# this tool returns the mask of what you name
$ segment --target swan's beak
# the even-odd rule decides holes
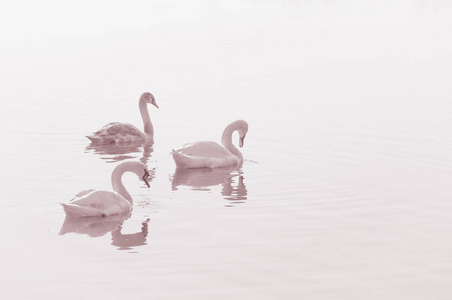
[[[148,178],[143,178],[144,181],[148,188],[150,188],[150,185],[147,179]]]
[[[239,147],[243,147],[244,143],[245,136],[241,137],[239,139]]]
[[[155,107],[159,109],[159,107],[156,103],[155,101],[151,103],[155,106]]]
[[[150,185],[148,181],[149,173],[145,168],[145,173],[143,177],[142,178],[145,183],[146,184],[149,189],[150,187]]]

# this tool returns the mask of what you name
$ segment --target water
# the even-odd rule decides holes
[[[320,299],[446,299],[450,298],[452,210],[450,180],[452,173],[451,113],[452,45],[450,41],[452,6],[446,1],[203,1],[174,1],[143,2],[133,4],[80,2],[70,7],[55,1],[12,3],[0,11],[1,145],[0,229],[2,234],[0,283],[5,294],[17,298],[81,297],[87,295],[94,298],[153,297],[159,299],[273,299],[277,297]],[[84,188],[110,189],[110,173],[118,161],[135,158],[147,164],[153,178],[149,190],[132,175],[124,175],[124,182],[136,202],[132,214],[104,220],[67,221],[59,202],[66,202]],[[200,139],[220,141],[222,131],[229,122],[242,118],[249,122],[249,131],[242,152],[245,158],[243,168],[176,172],[170,149]],[[111,121],[129,122],[141,127],[137,101],[143,91],[152,91],[161,109],[149,108],[156,132],[154,146],[93,148],[84,136]]]

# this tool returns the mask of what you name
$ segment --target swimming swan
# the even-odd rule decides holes
[[[211,141],[203,141],[187,144],[178,149],[173,149],[172,154],[177,167],[178,168],[213,168],[226,166],[235,164],[239,164],[243,161],[243,157],[239,150],[232,144],[232,135],[234,131],[238,131],[239,135],[239,146],[243,147],[244,140],[248,130],[248,123],[242,120],[238,120],[229,124],[225,129],[222,136],[221,142],[223,146]]]
[[[124,161],[115,167],[112,173],[111,178],[113,189],[115,191],[97,190],[90,189],[79,192],[74,198],[70,200],[68,204],[60,203],[63,207],[66,214],[81,217],[89,217],[100,216],[104,217],[122,213],[132,210],[133,202],[132,198],[123,185],[121,178],[125,172],[133,172],[139,176],[149,188],[150,186],[148,180],[149,173],[147,167],[143,163],[136,161]]]
[[[154,131],[147,107],[148,102],[158,108],[154,97],[150,92],[146,92],[141,95],[139,102],[139,107],[144,125],[144,133],[134,126],[128,123],[114,122],[109,123],[91,135],[87,135],[86,137],[96,144],[123,143],[132,143],[141,142],[147,139],[153,139]]]

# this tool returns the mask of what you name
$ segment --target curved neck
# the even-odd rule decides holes
[[[122,182],[122,175],[127,171],[129,171],[127,169],[120,165],[113,170],[111,178],[113,190],[122,196],[132,204],[133,204],[133,201],[131,196],[125,188]]]
[[[232,123],[226,127],[223,133],[221,141],[222,145],[234,155],[238,157],[240,161],[243,161],[243,157],[240,151],[233,145],[232,140],[232,136],[233,132],[237,129],[234,123]]]
[[[144,100],[140,99],[139,103],[139,107],[143,122],[144,126],[144,132],[146,135],[150,135],[153,136],[154,132],[153,126],[151,121],[150,118],[147,106],[147,104]]]

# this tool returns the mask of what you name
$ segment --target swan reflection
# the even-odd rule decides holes
[[[130,250],[134,247],[146,245],[147,238],[148,232],[148,225],[149,219],[142,222],[141,231],[135,233],[129,234],[123,234],[121,230],[122,230],[122,225],[118,228],[112,232],[112,241],[111,245],[119,247],[118,250]]]
[[[106,144],[98,144],[92,143],[85,147],[85,153],[93,153],[99,155],[101,159],[102,159],[109,163],[115,163],[124,160],[131,159],[135,159],[139,158],[142,163],[146,164],[151,156],[152,152],[154,151],[153,146],[154,143],[150,141],[144,143],[126,144],[118,144],[114,143]]]
[[[230,201],[227,206],[232,206],[235,204],[244,203],[247,198],[247,189],[244,181],[243,172],[240,167],[234,166],[224,167],[211,169],[207,168],[193,169],[189,169],[177,168],[171,179],[172,190],[175,191],[184,186],[188,187],[192,190],[205,191],[211,191],[213,187],[222,186],[221,193],[224,199]]]
[[[235,204],[244,203],[247,199],[247,189],[245,184],[244,183],[244,179],[243,175],[239,175],[237,179],[237,177],[233,178],[231,178],[229,182],[225,184],[223,184],[222,194],[226,200],[230,201],[230,204],[227,206],[233,206],[233,204]]]
[[[131,217],[131,213],[129,212],[126,213],[108,216],[103,218],[101,217],[77,217],[67,214],[64,222],[60,230],[59,235],[63,235],[69,233],[85,234],[94,237],[100,237],[120,227],[124,221]]]
[[[112,241],[111,245],[118,247],[118,250],[130,250],[134,247],[146,245],[149,218],[142,222],[140,230],[138,232],[130,234],[123,234],[122,229],[124,221],[130,218],[131,214],[129,211],[129,213],[120,215],[114,215],[103,218],[97,217],[87,217],[83,218],[67,215],[59,233],[59,235],[64,235],[68,233],[85,234],[91,237],[100,237],[110,232],[112,237]]]

